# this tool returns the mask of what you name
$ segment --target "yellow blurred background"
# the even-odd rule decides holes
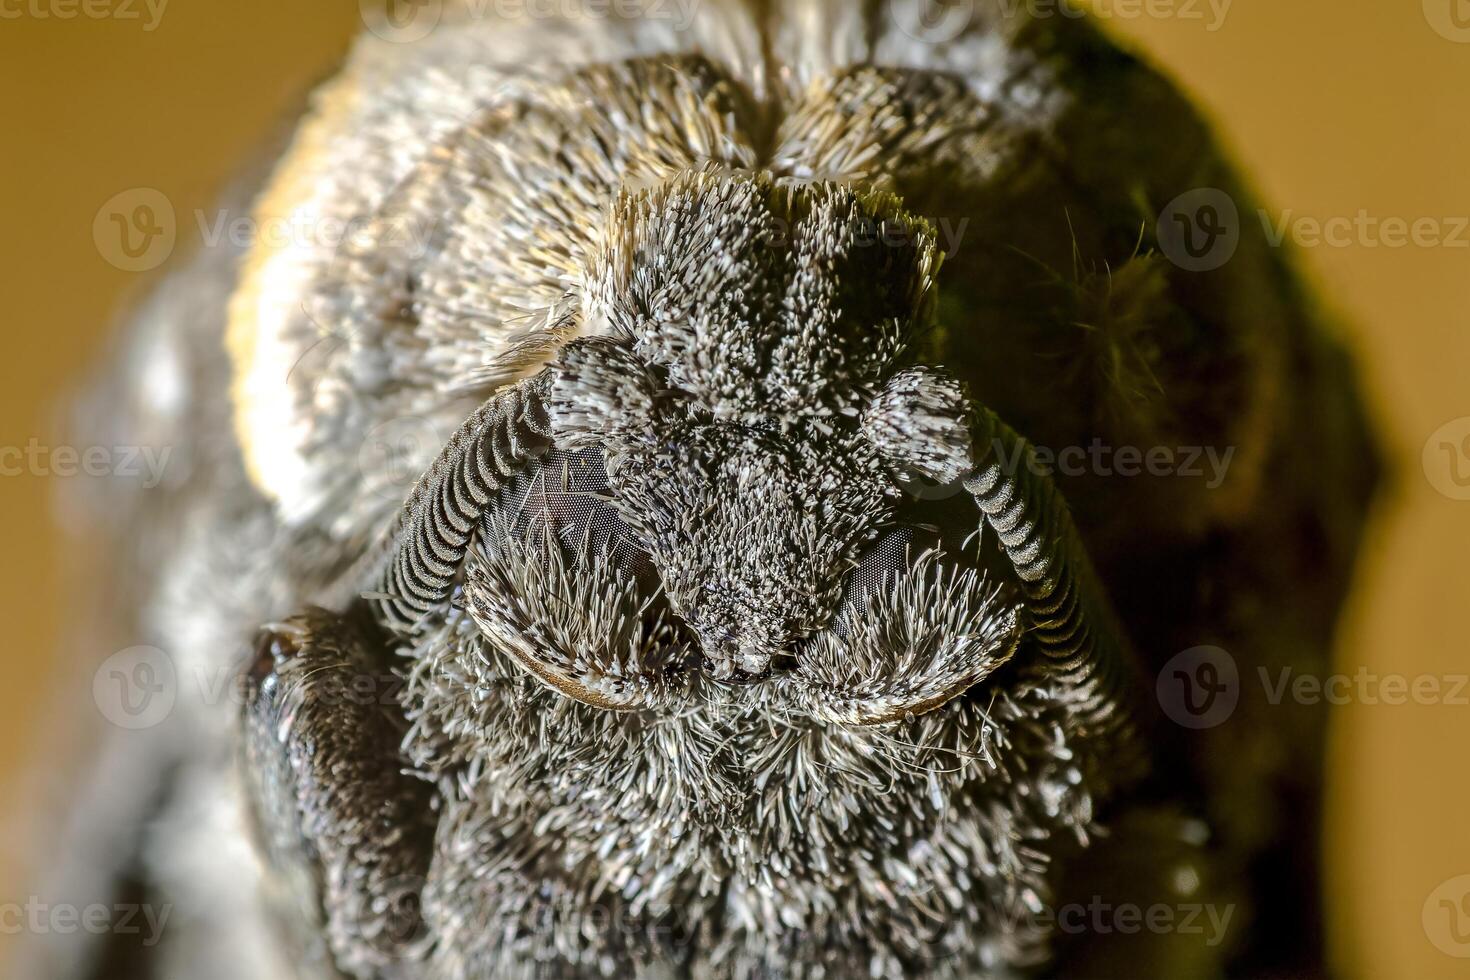
[[[1395,470],[1360,568],[1357,595],[1343,623],[1338,670],[1445,679],[1470,673],[1464,622],[1470,603],[1470,505],[1450,466],[1470,463],[1438,448],[1470,435],[1470,127],[1470,0],[1095,0],[1097,13],[1176,77],[1216,119],[1226,144],[1258,188],[1273,223],[1288,222],[1300,264],[1343,320],[1361,356],[1369,396]],[[361,22],[355,0],[129,0],[87,5],[114,15],[88,18],[72,0],[0,0],[0,93],[5,149],[0,154],[0,268],[4,275],[5,355],[0,361],[0,448],[51,438],[56,400],[98,350],[115,310],[146,279],[110,265],[93,244],[93,220],[106,200],[129,188],[156,187],[185,215],[208,207],[225,179],[342,52]],[[1431,941],[1421,916],[1440,884],[1470,872],[1470,705],[1354,704],[1334,715],[1329,802],[1329,912],[1334,961],[1343,976],[1430,978],[1470,976],[1470,944]],[[90,689],[92,675],[61,668],[52,653],[59,624],[85,596],[61,593],[57,536],[48,510],[55,478],[0,475],[0,514],[5,515],[0,590],[6,634],[0,660],[0,902],[23,901],[30,888],[22,869],[48,857],[23,850],[28,801],[17,772],[45,761],[48,692]],[[1395,247],[1391,219],[1434,232]],[[1339,231],[1313,244],[1314,221]],[[182,220],[180,248],[198,231]]]

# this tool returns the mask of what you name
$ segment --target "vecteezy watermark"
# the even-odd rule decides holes
[[[1290,208],[1273,217],[1262,209],[1260,215],[1267,243],[1273,247],[1280,247],[1289,239],[1293,245],[1302,248],[1330,247],[1335,248],[1357,247],[1398,249],[1408,247],[1470,249],[1470,216],[1415,217],[1377,216],[1362,208],[1351,216],[1342,215],[1325,218],[1298,215]]]
[[[1354,214],[1322,218],[1297,214],[1292,208],[1274,214],[1261,207],[1256,212],[1266,245],[1276,249],[1288,244],[1301,248],[1435,248],[1470,249],[1470,215],[1420,216],[1381,216],[1361,208]],[[1173,264],[1186,271],[1205,272],[1221,268],[1233,257],[1239,246],[1244,225],[1235,198],[1220,188],[1202,187],[1180,194],[1161,211],[1154,229],[1159,249]]]
[[[1444,38],[1457,43],[1470,43],[1470,0],[1422,0],[1424,16],[1431,27]]]
[[[988,7],[1002,19],[1009,21],[1017,19],[1044,20],[1053,18],[1134,21],[1146,19],[1202,22],[1207,32],[1214,33],[1222,27],[1235,0],[1090,0],[1086,5],[1070,0],[995,0]],[[895,25],[907,36],[926,43],[939,44],[954,40],[968,28],[975,19],[977,0],[923,0],[917,3],[897,3],[889,6],[890,15]]]
[[[901,223],[868,216],[862,216],[846,222],[844,240],[856,248],[871,248],[880,247],[900,249],[913,247],[918,239],[917,229]],[[962,217],[957,220],[946,217],[934,218],[932,225],[935,243],[945,254],[952,257],[959,252],[970,223],[970,218]],[[770,248],[787,248],[799,237],[799,226],[784,218],[772,216],[763,225],[759,232],[759,239],[764,246]],[[807,184],[812,181],[788,181],[787,185]]]
[[[1470,415],[1447,422],[1433,433],[1425,443],[1421,460],[1424,472],[1431,486],[1445,497],[1455,500],[1470,500]]]
[[[1378,674],[1361,665],[1352,673],[1335,673],[1324,675],[1298,672],[1289,666],[1273,670],[1260,666],[1257,671],[1267,702],[1276,705],[1288,700],[1294,703],[1311,705],[1324,703],[1339,706],[1354,704],[1369,705],[1470,706],[1470,674]]]
[[[1208,33],[1215,33],[1223,27],[1235,0],[1089,0],[1084,5],[1071,0],[996,0],[1003,16],[1009,19],[1023,16],[1038,20],[1059,17],[1074,19],[1089,17],[1099,20],[1137,21],[1142,20],[1200,21]]]
[[[1439,950],[1449,956],[1459,958],[1470,958],[1470,873],[1448,879],[1436,887],[1427,897],[1421,911],[1421,922],[1427,938]]]
[[[1217,489],[1223,484],[1235,454],[1235,447],[1167,446],[1111,446],[1096,438],[1087,446],[1071,446],[1058,449],[1040,445],[1028,445],[1018,442],[1008,450],[1002,440],[996,440],[993,446],[997,458],[1004,472],[1014,475],[1023,465],[1035,475],[1076,477],[1087,476],[1134,478],[1144,476],[1204,479],[1206,489]]]
[[[1182,651],[1165,663],[1156,680],[1156,696],[1164,714],[1180,726],[1191,729],[1205,729],[1214,727],[1229,719],[1237,707],[1241,693],[1241,682],[1235,660],[1228,652],[1216,646],[1202,645]]]
[[[0,20],[16,20],[21,19],[67,21],[78,19],[99,20],[135,21],[140,23],[144,32],[153,32],[159,25],[170,0],[0,0]]]
[[[96,936],[107,935],[128,935],[141,936],[142,945],[151,948],[159,942],[173,908],[172,904],[161,905],[122,903],[109,905],[98,903],[81,906],[64,903],[49,904],[34,895],[21,902],[0,903],[0,935],[36,934],[72,935],[82,933]]]
[[[588,20],[633,19],[667,21],[678,31],[687,30],[701,0],[465,0],[457,8],[457,16],[471,20]],[[443,0],[358,0],[363,22],[371,33],[390,43],[412,43],[428,37],[444,20],[445,6]]]
[[[225,244],[244,249],[259,244],[273,249],[296,245],[306,245],[334,249],[346,246],[401,249],[412,255],[424,255],[435,232],[435,222],[407,217],[384,217],[372,214],[346,219],[330,217],[310,218],[298,212],[286,217],[261,220],[251,215],[232,214],[226,211],[210,212],[195,210],[194,215],[202,244],[210,249]]]
[[[400,250],[410,257],[424,255],[436,232],[437,218],[367,214],[349,219],[326,216],[310,217],[301,212],[264,220],[252,214],[197,209],[191,214],[200,244],[207,248],[228,246],[243,250],[259,244],[274,250],[295,245],[332,249],[347,247]],[[175,208],[167,196],[155,188],[133,188],[112,196],[98,211],[93,222],[94,243],[103,259],[123,271],[144,272],[161,266],[174,251],[181,228]]]
[[[626,903],[613,899],[587,901],[575,896],[550,897],[535,894],[522,903],[497,908],[486,928],[507,934],[539,936],[574,935],[609,937],[618,936],[644,942],[655,941],[666,948],[688,948],[698,939],[698,932],[666,909],[663,914],[631,913]],[[349,921],[373,924],[372,932],[362,937],[376,950],[390,954],[422,940],[429,933],[421,918],[425,890],[433,887],[422,876],[406,875],[392,879],[363,900],[364,907],[355,910]]]
[[[1144,932],[1161,935],[1201,935],[1206,946],[1215,947],[1224,942],[1235,911],[1234,904],[1217,905],[1210,903],[1155,903],[1145,906],[1132,903],[1110,903],[1095,895],[1088,903],[1068,903],[1057,908],[1055,916],[1056,930],[1068,935],[1130,935]]]
[[[999,910],[999,915],[1009,920],[1012,925],[1023,925],[1042,932],[1056,931],[1068,935],[1130,935],[1141,934],[1199,936],[1208,947],[1217,947],[1226,941],[1236,908],[1233,903],[1219,904],[1200,902],[1160,902],[1144,905],[1131,902],[1114,902],[1101,895],[1093,895],[1086,901],[1069,902],[1055,907],[1043,905],[1034,910],[1024,909]]]
[[[1167,446],[1112,446],[1096,438],[1088,445],[1057,448],[1017,442],[1009,448],[1004,440],[996,439],[991,447],[1002,470],[1013,478],[1023,467],[1035,476],[1050,477],[1059,474],[1065,477],[1095,476],[1104,478],[1171,477],[1203,480],[1206,489],[1215,490],[1223,484],[1235,454],[1235,447]],[[894,476],[901,489],[917,500],[944,500],[964,491],[964,477],[945,483],[938,483],[912,471],[900,471]]]
[[[165,721],[173,711],[178,693],[177,675],[173,661],[164,651],[152,646],[141,645],[119,651],[106,659],[94,673],[92,687],[94,702],[105,719],[118,727],[129,730],[141,730],[153,727]]]
[[[46,446],[34,437],[24,446],[0,446],[0,477],[15,477],[25,475],[47,478],[70,478],[78,476],[141,478],[144,489],[153,489],[162,482],[172,454],[172,446]]]
[[[206,707],[230,705],[237,709],[250,706],[258,697],[259,682],[239,667],[244,658],[226,662],[188,661],[180,665],[165,652],[153,646],[135,646],[112,655],[94,672],[92,686],[94,701],[105,720],[127,730],[142,730],[161,724],[170,717],[181,696]],[[400,704],[406,679],[391,671],[356,673],[344,670],[329,670],[311,676],[308,694],[314,703],[330,707],[391,707]]]
[[[1301,705],[1430,706],[1470,707],[1470,674],[1381,674],[1361,665],[1351,672],[1314,673],[1289,666],[1273,667],[1259,664],[1249,679],[1259,686],[1259,702],[1272,707],[1288,703]],[[1197,646],[1177,654],[1161,668],[1156,678],[1156,697],[1165,715],[1181,727],[1204,730],[1222,724],[1233,715],[1248,687],[1233,656],[1218,646]]]

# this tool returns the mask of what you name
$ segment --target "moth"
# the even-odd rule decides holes
[[[336,230],[204,249],[159,283],[79,417],[101,444],[171,445],[184,460],[158,488],[112,486],[97,494],[92,550],[113,556],[105,635],[156,645],[174,664],[180,702],[167,726],[113,735],[139,776],[105,825],[125,840],[105,878],[175,907],[175,927],[144,954],[156,976],[781,978],[1304,974],[1322,970],[1317,854],[1323,716],[1317,707],[1268,702],[1252,685],[1257,670],[1322,669],[1375,479],[1374,456],[1349,360],[1283,258],[1247,223],[1226,262],[1192,262],[1219,222],[1190,227],[1181,259],[1160,216],[1180,196],[1205,189],[1246,208],[1250,199],[1183,96],[1087,22],[984,0],[964,6],[708,0],[677,21],[655,10],[503,20],[479,4],[435,4],[372,23],[265,177],[236,195],[260,226]],[[224,668],[240,696],[216,697],[193,679]]]

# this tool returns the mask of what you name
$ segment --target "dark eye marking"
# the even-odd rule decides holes
[[[561,450],[555,447],[508,482],[495,506],[486,511],[486,519],[501,525],[500,530],[526,540],[538,535],[574,552],[585,550],[609,556],[613,566],[646,583],[654,571],[647,552],[614,505],[602,450],[594,449]]]

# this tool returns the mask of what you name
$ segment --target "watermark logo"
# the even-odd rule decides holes
[[[94,244],[104,259],[118,269],[129,272],[142,272],[154,269],[163,264],[173,252],[177,237],[177,222],[173,205],[163,193],[153,188],[132,188],[114,195],[98,210],[93,223]]]
[[[153,646],[136,646],[112,654],[95,672],[92,685],[94,701],[105,719],[122,729],[141,730],[158,725],[170,716],[177,698],[177,681],[175,668],[171,658],[163,651]]]
[[[1470,873],[1446,880],[1432,891],[1423,905],[1421,919],[1426,936],[1437,949],[1449,956],[1459,958],[1470,958]]]
[[[893,478],[901,490],[913,499],[924,501],[940,501],[949,499],[962,493],[965,489],[964,482],[969,474],[948,482],[941,483],[926,476],[915,469],[907,468],[894,471]]]
[[[1424,14],[1429,25],[1444,38],[1457,43],[1470,43],[1470,0],[1422,0]]]
[[[1156,237],[1161,251],[1176,266],[1187,271],[1202,272],[1220,269],[1233,257],[1239,245],[1241,233],[1240,215],[1234,199],[1224,191],[1216,188],[1196,188],[1174,198],[1162,211],[1156,224]]]
[[[889,12],[895,26],[908,37],[924,43],[941,44],[954,40],[969,27],[975,13],[974,0],[921,0],[915,3],[897,3],[889,5]]]
[[[391,43],[410,43],[422,40],[434,31],[443,17],[443,0],[358,0],[363,22],[369,31],[378,37]]]
[[[407,416],[388,420],[373,428],[364,439],[358,454],[359,471],[375,493],[396,502],[404,499],[447,441],[436,425],[425,417]]]
[[[399,956],[406,949],[421,943],[427,938],[429,931],[423,917],[422,894],[427,883],[424,877],[416,875],[404,875],[389,880],[371,896],[364,896],[362,907],[357,909],[356,920],[364,925],[365,939],[377,951],[390,956]]]
[[[1429,482],[1441,495],[1454,500],[1470,500],[1470,415],[1450,421],[1435,431],[1425,443],[1422,453],[1422,466]]]
[[[1231,654],[1219,647],[1204,645],[1188,649],[1172,657],[1160,671],[1156,683],[1156,695],[1164,714],[1181,727],[1199,730],[1215,727],[1225,722],[1234,713],[1240,697],[1241,685],[1237,666]]]

